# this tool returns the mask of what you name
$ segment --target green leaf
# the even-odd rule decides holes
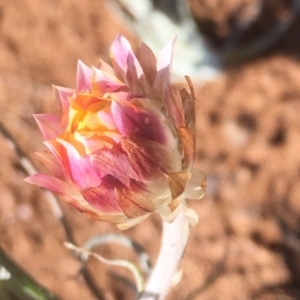
[[[19,266],[14,262],[13,262],[0,246],[0,267],[2,276],[0,276],[0,299],[13,300],[60,300],[57,296],[52,293],[42,286],[32,277]]]

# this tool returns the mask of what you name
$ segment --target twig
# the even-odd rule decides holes
[[[85,249],[90,250],[96,246],[98,246],[110,243],[116,243],[121,245],[129,249],[134,251],[137,255],[139,260],[139,264],[141,269],[146,276],[148,276],[150,272],[152,267],[151,264],[149,257],[147,253],[142,246],[128,237],[122,234],[116,234],[110,233],[112,234],[107,234],[97,235],[93,237],[86,242],[83,247]],[[88,258],[89,257],[85,255],[81,255],[81,258],[84,263]]]
[[[137,288],[138,292],[141,292],[143,288],[144,282],[143,278],[139,270],[134,264],[127,260],[120,259],[110,260],[105,258],[98,254],[83,248],[78,247],[73,244],[69,243],[65,243],[66,248],[67,248],[80,254],[85,254],[83,255],[91,256],[95,258],[106,265],[115,266],[127,268],[133,275],[137,285]]]

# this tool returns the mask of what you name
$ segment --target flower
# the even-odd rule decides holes
[[[203,190],[198,181],[196,185],[191,184],[191,169],[194,161],[195,145],[194,127],[195,129],[194,95],[192,86],[188,77],[191,93],[184,89],[179,92],[170,82],[170,71],[175,39],[164,47],[157,59],[148,46],[142,44],[136,56],[133,52],[129,42],[119,34],[112,45],[110,53],[112,62],[112,67],[101,60],[99,68],[90,68],[78,61],[76,90],[54,86],[54,94],[61,115],[47,114],[39,114],[34,116],[45,140],[44,144],[50,151],[38,152],[34,155],[49,171],[52,175],[39,173],[26,178],[27,182],[37,185],[58,194],[68,203],[84,214],[91,218],[115,223],[123,230],[140,222],[153,212],[159,212],[165,220],[172,221],[180,208],[184,207],[184,198],[200,198],[203,194]]]

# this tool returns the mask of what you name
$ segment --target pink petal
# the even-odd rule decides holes
[[[136,70],[135,61],[129,55],[128,62],[128,70],[126,74],[126,82],[130,89],[133,95],[135,95],[139,96],[145,94],[148,90],[149,89],[147,86],[145,75],[142,73],[139,77]]]
[[[92,84],[94,92],[95,91],[100,91],[104,93],[107,92],[113,92],[119,90],[123,87],[125,87],[125,84],[116,78],[115,76],[93,67],[92,72],[93,72],[92,76],[92,80],[93,84]]]
[[[62,121],[62,127],[64,130],[67,126],[68,122],[68,113],[70,105],[70,101],[69,99],[75,95],[75,90],[67,88],[55,86],[53,86],[55,99],[57,104],[57,105],[62,112],[63,116]]]
[[[75,197],[67,195],[61,195],[61,198],[64,200],[70,205],[86,216],[92,219],[110,222],[115,223],[122,223],[127,221],[129,219],[122,213],[106,213],[102,211],[98,210],[92,206],[86,201],[81,194],[77,195],[76,193]]]
[[[92,69],[87,66],[80,60],[78,61],[77,70],[77,81],[76,90],[82,92],[89,92],[91,91],[92,75]]]
[[[178,151],[178,139],[175,132],[175,135],[172,129],[171,131],[171,125],[173,129],[174,128],[170,121],[169,117],[168,117],[161,112],[161,109],[157,108],[156,105],[154,105],[152,100],[140,98],[138,99],[133,99],[129,102],[134,106],[140,107],[151,114],[155,115],[158,118],[161,125],[161,131],[164,133],[165,137],[165,145],[169,145],[167,146],[174,151]]]
[[[79,142],[80,144],[80,154],[83,155],[89,155],[99,150],[108,145],[109,145],[114,142],[108,139],[104,140],[103,136],[99,137],[97,135],[90,132],[86,132],[84,131],[82,132],[75,132],[74,136],[73,134],[74,140],[70,140],[68,141],[75,145],[75,143]]]
[[[111,100],[122,101],[123,101],[127,102],[131,100],[133,96],[132,95],[128,89],[128,87],[125,88],[127,89],[123,88],[124,91],[119,91],[110,93]]]
[[[171,72],[171,68],[173,59],[173,55],[175,43],[177,38],[175,37],[162,49],[157,59],[157,70],[159,71],[163,69],[168,68],[169,68]]]
[[[122,77],[125,78],[126,73],[128,72],[128,68],[131,67],[132,68],[131,72],[136,72],[137,77],[139,78],[143,73],[143,71],[136,57],[133,52],[129,42],[128,42],[126,38],[119,34],[114,41],[111,47],[110,53],[113,64],[116,71],[119,72]],[[130,62],[130,66],[129,67],[128,62]]]
[[[118,180],[123,184],[129,188],[131,179],[139,180],[138,176],[130,164],[125,153],[121,150],[115,149],[117,148],[113,148],[109,150],[101,150],[91,156],[91,163],[97,170],[98,175],[101,177],[108,175],[112,176]]]
[[[60,178],[64,178],[64,174],[59,160],[51,153],[47,151],[42,151],[44,152],[36,152],[34,153],[34,157],[38,159],[40,163],[46,167],[51,173],[53,175],[56,177]]]
[[[127,155],[129,161],[131,165],[135,171],[140,177],[148,179],[152,179],[156,177],[160,172],[169,173],[181,172],[181,155],[177,152],[172,150],[167,146],[165,146],[153,141],[133,138],[129,139],[121,139],[121,145],[123,150]]]
[[[105,125],[107,129],[112,130],[116,129],[116,125],[115,125],[111,111],[111,106],[109,106],[105,108],[98,112],[98,115],[100,119]]]
[[[63,113],[67,115],[70,104],[69,98],[73,96],[75,92],[75,90],[67,88],[57,86],[53,86],[54,94],[55,99],[59,108],[62,109]]]
[[[88,203],[95,208],[101,212],[99,213],[122,213],[122,210],[117,199],[117,196],[113,187],[109,188],[103,184],[102,185],[95,187],[87,189],[81,191],[81,193]]]
[[[116,101],[112,101],[111,109],[114,121],[116,126],[123,137],[136,137],[156,141],[162,144],[167,144],[167,131],[170,129],[165,126],[164,125],[156,114],[153,113],[134,106],[128,103],[121,103]]]
[[[57,141],[63,146],[63,150],[59,153],[64,169],[68,175],[69,178],[78,185],[80,189],[84,189],[90,187],[98,186],[100,183],[100,179],[94,167],[90,164],[89,160],[89,156],[80,156],[78,152],[74,147],[74,146],[64,140],[60,139]]]
[[[35,114],[34,117],[42,133],[45,140],[48,140],[53,139],[59,136],[62,132],[61,117],[60,117],[56,115],[48,114]]]
[[[69,186],[67,183],[59,179],[52,176],[45,174],[39,173],[26,178],[25,177],[25,181],[31,184],[34,184],[38,186],[59,194],[68,194]]]
[[[81,191],[81,193],[86,200],[90,205],[98,210],[102,213],[118,213],[123,212],[119,204],[117,196],[115,190],[114,180],[111,176],[107,176],[109,177],[104,178],[99,186],[86,189]]]
[[[157,59],[157,76],[154,85],[154,89],[158,91],[161,95],[163,92],[163,88],[166,83],[170,83],[171,67],[172,67],[173,55],[174,46],[176,41],[176,38],[175,38],[167,44],[160,53]]]

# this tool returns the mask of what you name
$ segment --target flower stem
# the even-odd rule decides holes
[[[186,217],[183,211],[181,211],[172,223],[163,222],[162,242],[156,265],[155,266],[146,285],[145,289],[139,299],[142,300],[161,300],[165,299],[171,288],[175,276],[189,237],[189,225]]]

